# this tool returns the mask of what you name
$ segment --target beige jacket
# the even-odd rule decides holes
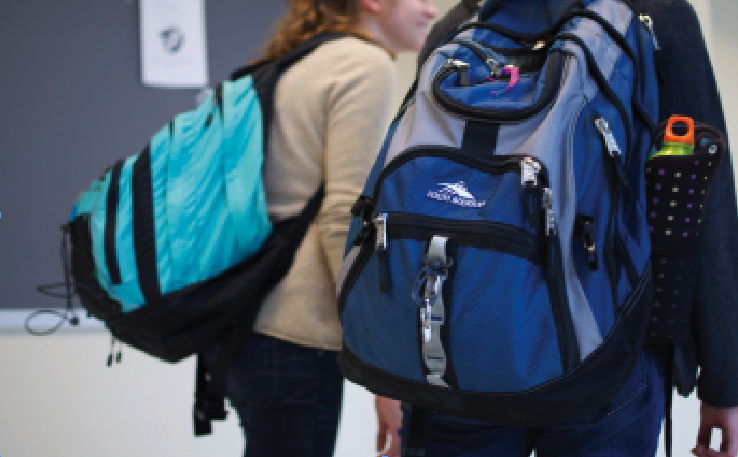
[[[389,122],[396,83],[396,69],[388,53],[380,48],[354,37],[344,37],[324,44],[287,71],[278,82],[275,98],[275,114],[264,165],[264,180],[270,218],[276,221],[298,214],[321,183],[325,181],[325,197],[320,211],[297,253],[291,270],[266,299],[255,324],[257,332],[310,347],[328,350],[339,350],[341,346],[341,331],[335,292],[335,278],[340,268],[350,219],[350,208],[361,191],[381,145]]]

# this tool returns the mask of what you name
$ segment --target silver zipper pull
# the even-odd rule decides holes
[[[526,157],[520,162],[521,170],[521,184],[523,188],[523,205],[524,203],[523,214],[528,218],[528,225],[532,228],[538,228],[539,224],[540,191],[539,186],[539,174],[541,170],[541,164],[530,157]]]
[[[654,47],[657,51],[661,49],[656,36],[653,25],[653,21],[651,17],[642,13],[639,17],[641,22],[645,27],[651,36],[653,40]]]
[[[380,292],[384,294],[388,293],[389,275],[387,260],[387,213],[380,213],[375,217],[374,222],[376,229],[376,253],[379,266],[379,270]]]
[[[376,246],[377,250],[386,250],[387,246],[387,213],[381,213],[376,216],[374,221],[377,232],[376,242]]]
[[[456,59],[448,59],[447,62],[450,66],[457,68],[466,68],[470,67],[470,64],[466,62]]]
[[[450,67],[457,69],[457,85],[460,87],[467,87],[471,86],[470,74],[469,70],[471,66],[467,63],[459,60],[450,59]]]
[[[595,126],[598,131],[604,140],[605,146],[609,155],[613,160],[618,181],[619,184],[628,187],[629,185],[628,180],[623,167],[622,158],[622,151],[619,146],[608,122],[603,117],[598,117],[595,121]]]
[[[499,76],[502,66],[498,61],[493,58],[489,57],[486,61],[487,66],[490,68],[490,76],[495,77]]]
[[[538,187],[538,178],[541,168],[540,163],[530,157],[526,157],[520,162],[521,170],[521,184],[525,187]]]
[[[553,206],[554,204],[554,197],[553,193],[550,188],[545,188],[543,193],[543,197],[542,206],[545,212],[545,232],[546,236],[550,236],[556,234],[556,229],[555,214]]]
[[[608,122],[604,118],[600,117],[595,120],[595,126],[605,142],[608,152],[611,157],[622,156],[622,151],[618,145],[614,135],[611,130]]]
[[[546,44],[547,44],[546,40],[540,40],[534,44],[531,48],[531,50],[539,50],[545,48]]]
[[[457,59],[453,59],[449,58],[436,70],[436,77],[446,70],[454,68],[459,70],[463,73],[468,73],[470,66],[469,64],[463,61]]]

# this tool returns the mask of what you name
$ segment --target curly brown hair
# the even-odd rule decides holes
[[[264,53],[257,61],[261,61],[277,59],[308,38],[323,32],[341,32],[356,36],[376,43],[368,33],[362,32],[359,28],[359,11],[358,0],[287,0],[287,13],[282,19],[278,21],[272,34],[263,47]]]

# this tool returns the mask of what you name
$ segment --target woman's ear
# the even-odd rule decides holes
[[[368,12],[375,13],[375,14],[381,12],[383,9],[384,4],[384,0],[358,0],[359,7],[363,10]]]

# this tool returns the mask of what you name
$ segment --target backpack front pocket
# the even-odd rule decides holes
[[[377,183],[372,201],[376,208],[358,240],[359,250],[346,276],[339,299],[348,348],[368,364],[414,380],[465,390],[506,393],[530,389],[571,370],[580,361],[565,289],[558,242],[544,167],[529,156],[495,156],[482,159],[448,148],[420,148],[403,154],[386,166]],[[421,187],[409,188],[407,182],[421,183]],[[371,345],[364,336],[372,334]]]

